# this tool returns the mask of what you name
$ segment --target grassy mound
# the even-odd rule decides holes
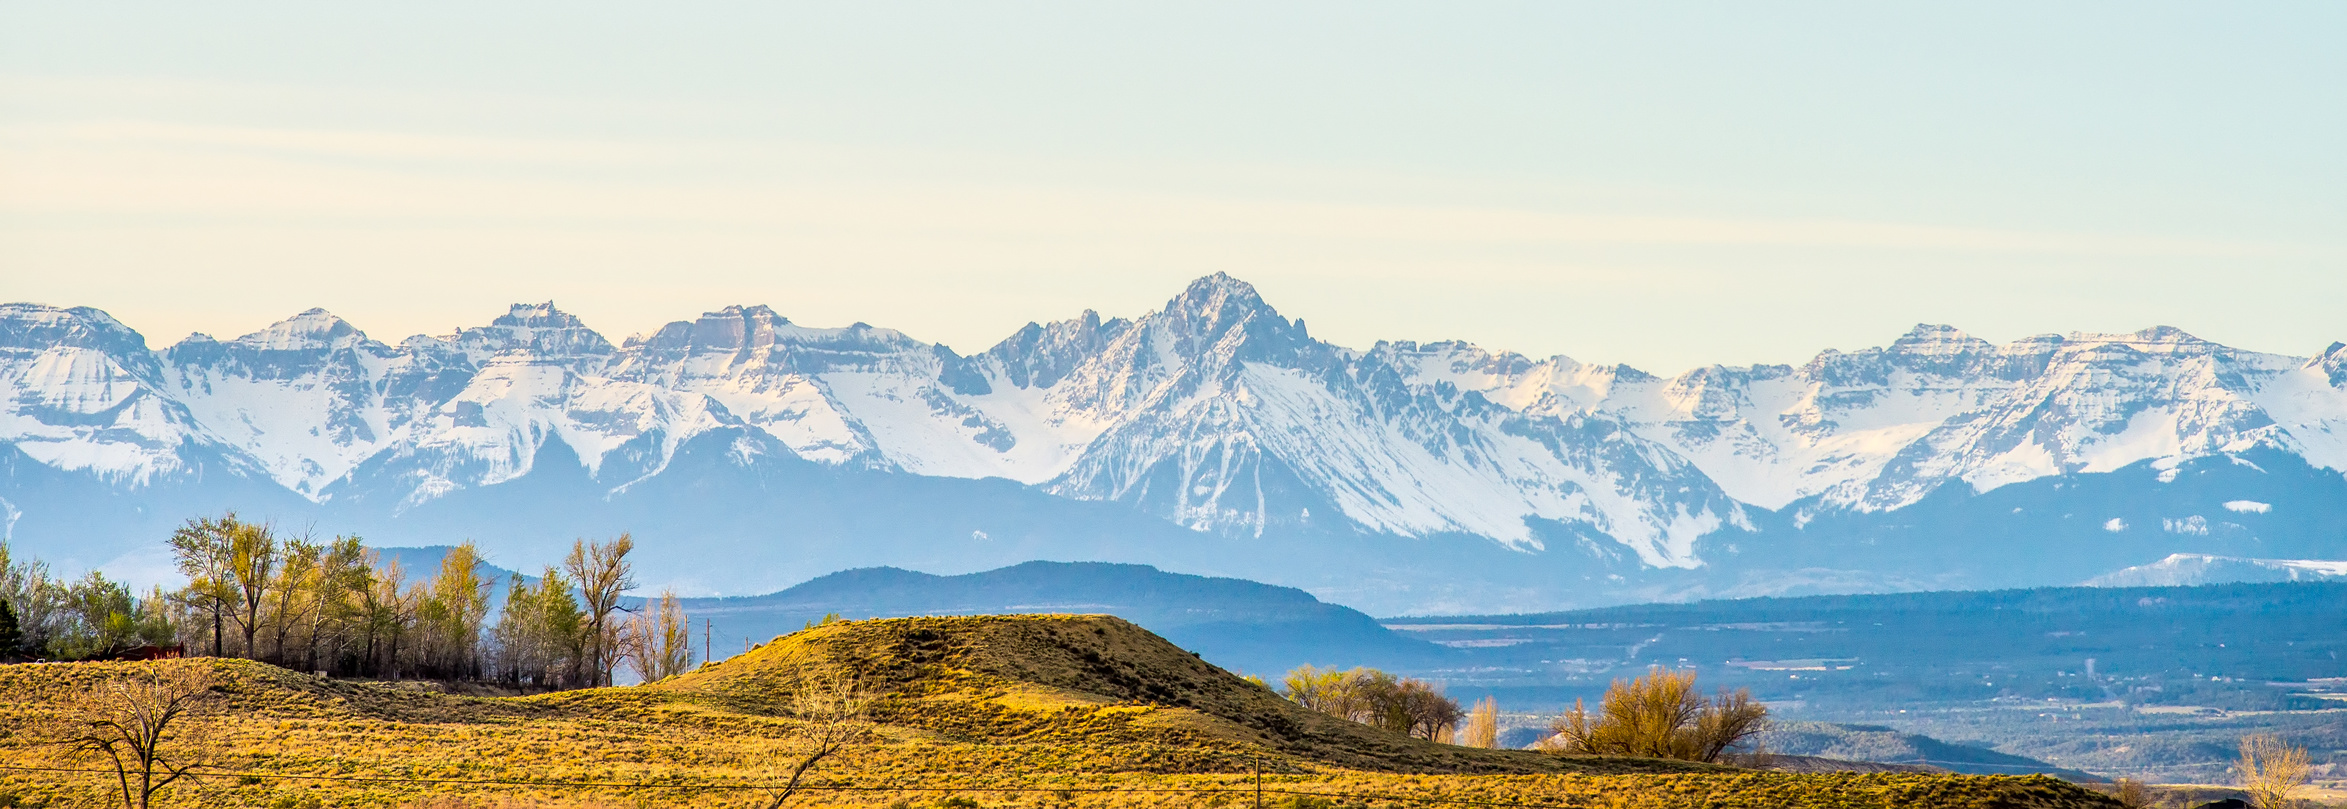
[[[1553,772],[1687,772],[1719,768],[1642,759],[1585,758],[1568,760],[1527,751],[1470,749],[1398,736],[1302,709],[1264,687],[1224,671],[1122,619],[1106,616],[980,616],[890,619],[833,624],[789,635],[743,655],[661,683],[662,691],[707,697],[740,711],[779,712],[801,673],[813,669],[856,671],[875,694],[874,719],[887,725],[918,729],[955,742],[997,744],[1148,744],[1180,749],[1184,760],[1166,771],[1243,772],[1265,758],[1283,767],[1291,760],[1389,772],[1532,773]]]
[[[1540,806],[1959,807],[2103,807],[2109,799],[2052,779],[1910,774],[1879,775],[1759,773],[1651,760],[1549,757],[1520,751],[1474,750],[1403,738],[1305,711],[1124,621],[1095,615],[892,619],[829,625],[787,636],[739,656],[654,685],[518,697],[457,696],[419,685],[324,680],[252,662],[199,659],[163,662],[0,666],[0,767],[54,766],[58,761],[30,728],[66,693],[143,665],[210,668],[230,717],[216,726],[223,775],[173,789],[169,805],[236,807],[455,806],[454,798],[532,806],[763,806],[769,798],[747,785],[772,782],[800,750],[789,698],[803,672],[853,670],[872,694],[876,739],[821,767],[814,782],[829,789],[793,799],[791,806],[960,806],[1105,807],[1251,806],[1259,770],[1271,806],[1447,806],[1432,799]],[[0,768],[0,806],[99,806],[103,781],[95,777]]]

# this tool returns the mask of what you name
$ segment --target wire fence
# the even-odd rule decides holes
[[[1571,803],[1532,803],[1366,792],[1323,792],[1260,784],[1231,787],[1117,787],[965,785],[943,786],[851,784],[830,782],[798,785],[793,791],[800,793],[950,793],[1194,795],[1252,796],[1260,799],[1302,797],[1424,805],[1489,807],[1495,809],[1566,809]],[[703,783],[571,781],[518,779],[459,779],[271,773],[205,768],[190,776],[359,783],[461,786],[707,792],[782,792],[784,784],[753,782],[707,782]],[[36,772],[114,777],[114,770],[0,765],[0,771]]]

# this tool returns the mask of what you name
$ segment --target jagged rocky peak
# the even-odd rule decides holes
[[[1802,368],[1803,377],[1828,386],[1842,388],[1887,386],[1892,373],[1899,370],[1942,376],[1960,376],[1971,372],[1979,366],[1982,357],[1995,354],[1996,346],[1947,324],[1919,324],[1884,348],[1869,348],[1851,352],[1828,349],[1821,352]]]
[[[1088,359],[1106,350],[1107,346],[1131,328],[1132,322],[1122,318],[1103,319],[1096,311],[1087,309],[1078,317],[1045,325],[1031,322],[981,355],[996,364],[1009,381],[1021,388],[1049,388]]]
[[[1290,322],[1264,301],[1250,284],[1220,272],[1195,280],[1160,311],[1145,318],[1152,331],[1173,342],[1170,347],[1177,355],[1195,358],[1210,357],[1217,360],[1249,360],[1291,364],[1298,352],[1311,349],[1312,342],[1299,321]]]
[[[497,318],[488,326],[461,330],[449,341],[479,359],[505,352],[525,350],[550,358],[606,356],[614,353],[614,347],[601,335],[588,328],[579,318],[556,308],[552,301],[541,304],[514,304],[507,314]]]
[[[766,349],[777,343],[777,328],[793,325],[788,319],[765,305],[733,306],[705,313],[695,320],[670,322],[649,337],[630,337],[625,346],[631,350],[642,350],[664,355],[716,352],[728,353]]]
[[[2334,387],[2347,388],[2347,342],[2333,342],[2323,352],[2308,361],[2308,367],[2319,369],[2326,374],[2327,378]]]

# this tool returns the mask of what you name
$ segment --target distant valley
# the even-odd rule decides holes
[[[1544,736],[1548,720],[1576,699],[1596,700],[1611,682],[1658,666],[1698,671],[1706,687],[1748,687],[1789,723],[1770,745],[1781,752],[1939,767],[1971,773],[2088,772],[2182,782],[2222,782],[2233,739],[2246,732],[2272,729],[2321,750],[2347,749],[2337,718],[2347,703],[2347,582],[2263,582],[2197,586],[2070,588],[1774,598],[1635,605],[1553,613],[1373,618],[1291,588],[1165,572],[1138,565],[1033,562],[976,574],[941,576],[895,569],[847,570],[764,596],[683,601],[722,658],[835,613],[848,619],[1046,612],[1110,614],[1125,618],[1222,667],[1274,680],[1295,666],[1369,666],[1441,681],[1461,701],[1495,696],[1509,717],[1505,740],[1520,747]],[[392,549],[409,562],[437,559],[436,549]]]

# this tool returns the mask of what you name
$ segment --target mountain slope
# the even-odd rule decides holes
[[[1146,562],[1343,592],[1416,577],[1411,594],[1364,605],[1383,610],[1540,608],[1651,597],[2069,583],[2182,553],[2346,560],[2347,426],[2347,344],[2304,358],[2230,349],[2163,326],[2131,334],[2042,335],[1997,346],[1945,326],[1922,325],[1883,348],[1823,352],[1804,364],[1700,368],[1674,376],[1450,343],[1383,342],[1362,351],[1321,342],[1237,279],[1216,273],[1193,282],[1154,312],[1031,324],[970,356],[884,327],[805,327],[764,306],[731,306],[614,343],[550,303],[517,305],[486,325],[387,344],[318,309],[229,341],[198,335],[160,351],[101,311],[14,303],[0,308],[0,438],[22,461],[0,494],[11,540],[47,555],[113,564],[173,519],[224,507],[397,544],[442,544],[468,537],[526,556],[579,535],[635,531],[658,540],[663,579],[698,592],[764,590],[840,568],[892,564],[965,571],[1023,561],[994,536],[1024,531],[1029,557]],[[2252,512],[2184,504],[2208,498],[2260,506]],[[744,564],[709,567],[690,558],[737,553]],[[2054,546],[2057,564],[2014,565]]]

